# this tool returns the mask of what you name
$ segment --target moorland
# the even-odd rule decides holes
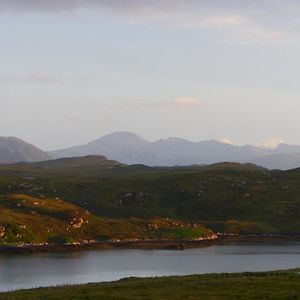
[[[286,171],[270,170],[251,164],[223,163],[206,166],[174,167],[149,167],[141,165],[128,166],[99,156],[89,156],[81,158],[67,158],[34,163],[22,163],[0,166],[0,237],[0,244],[40,243],[73,243],[87,241],[142,239],[200,239],[211,236],[215,232],[230,234],[280,234],[291,235],[300,233],[300,169]]]

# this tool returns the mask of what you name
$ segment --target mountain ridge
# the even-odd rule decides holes
[[[157,166],[161,167],[199,165],[206,165],[224,162],[251,163],[270,169],[280,169],[285,170],[300,167],[300,146],[280,143],[276,149],[270,149],[249,145],[244,145],[240,146],[229,144],[212,139],[208,140],[195,142],[176,137],[171,137],[164,139],[159,139],[151,142],[136,134],[124,131],[109,134],[88,143],[59,150],[50,151],[46,152],[20,139],[13,137],[0,137],[0,164],[10,164],[22,162],[33,162],[46,161],[61,158],[70,158],[92,156],[104,156],[108,160],[127,165],[138,165]]]
[[[212,139],[203,141],[193,142],[182,138],[174,137],[170,137],[166,139],[161,139],[151,142],[131,132],[115,132],[104,136],[89,143],[59,150],[49,151],[48,154],[54,158],[79,156],[94,155],[104,155],[110,159],[118,161],[125,164],[140,164],[152,166],[172,166],[176,165],[183,166],[198,164],[210,164],[223,162],[254,163],[272,169],[287,169],[300,167],[300,156],[290,154],[300,153],[300,146],[293,145],[281,144],[275,149],[268,149],[260,147],[248,145],[239,146],[225,143]],[[282,161],[272,160],[273,154],[278,156]]]

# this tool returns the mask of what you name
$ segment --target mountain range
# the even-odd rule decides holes
[[[30,162],[43,161],[52,159],[74,157],[80,157],[92,155],[100,155],[124,164],[141,164],[151,166],[184,166],[198,164],[210,164],[224,162],[253,163],[271,169],[291,169],[300,167],[300,146],[295,145],[281,144],[275,149],[268,149],[249,145],[241,146],[228,144],[214,140],[210,140],[198,142],[192,142],[184,139],[172,137],[151,142],[133,133],[127,132],[115,132],[83,145],[76,146],[64,149],[46,152],[39,149],[34,146],[16,138],[0,138],[0,163],[3,164],[21,162]]]
[[[111,159],[127,164],[142,164],[150,166],[171,166],[180,165],[209,164],[223,162],[227,162],[254,163],[270,169],[290,169],[300,167],[300,146],[293,145],[281,144],[275,149],[268,149],[249,145],[243,146],[238,146],[224,143],[214,140],[210,140],[198,142],[193,142],[183,139],[173,137],[150,142],[143,138],[135,134],[128,132],[115,132],[86,144],[65,149],[48,152],[54,158],[83,156],[90,155],[103,155]]]

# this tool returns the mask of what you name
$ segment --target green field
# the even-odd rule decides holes
[[[152,299],[159,300],[178,300],[187,299],[191,300],[195,299],[212,300],[226,299],[230,300],[237,299],[242,299],[246,300],[255,299],[259,300],[264,299],[300,299],[300,275],[298,270],[288,271],[260,273],[252,273],[209,275],[200,275],[173,277],[153,278],[130,278],[121,280],[116,282],[70,286],[66,286],[54,288],[44,288],[6,293],[0,294],[0,299],[12,300],[31,299],[60,299],[64,300],[68,299],[135,300],[148,300]]]

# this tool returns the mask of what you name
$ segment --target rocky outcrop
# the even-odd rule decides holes
[[[0,226],[0,238],[2,238],[5,234],[5,227],[1,225]]]

